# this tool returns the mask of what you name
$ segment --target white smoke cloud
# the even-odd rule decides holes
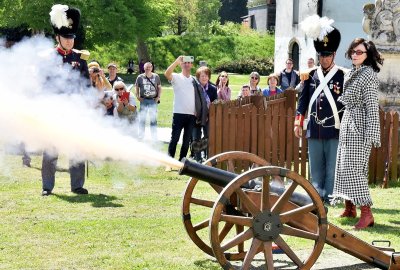
[[[96,90],[85,87],[79,77],[79,73],[71,70],[71,65],[61,65],[61,59],[54,52],[54,46],[51,40],[41,37],[36,37],[22,41],[8,49],[0,47],[0,73],[2,77],[0,84],[3,101],[0,107],[0,141],[3,145],[25,143],[27,151],[38,151],[42,150],[55,151],[68,157],[77,160],[110,158],[119,160],[156,165],[163,163],[178,167],[180,163],[164,154],[152,149],[148,146],[135,140],[131,135],[124,134],[121,130],[128,130],[129,127],[116,128],[115,123],[116,119],[112,117],[103,117],[103,111],[95,106],[97,103]]]

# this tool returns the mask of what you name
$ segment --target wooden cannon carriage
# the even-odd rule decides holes
[[[308,180],[296,173],[287,169],[269,165],[265,160],[253,154],[245,152],[234,151],[219,154],[209,159],[202,165],[186,160],[179,173],[192,177],[188,183],[184,196],[182,208],[184,225],[190,237],[197,246],[206,253],[215,257],[223,269],[248,269],[261,266],[268,270],[275,269],[278,264],[286,262],[295,269],[311,269],[321,253],[325,243],[345,252],[381,269],[400,269],[400,253],[389,247],[379,247],[369,244],[328,222],[326,209],[316,190]],[[284,261],[274,251],[274,242],[289,259]],[[280,187],[275,184],[277,177],[285,177],[285,185]],[[215,198],[209,198],[210,190],[215,191]],[[202,219],[211,208],[210,218]],[[301,248],[297,250],[296,245],[301,241]],[[251,181],[258,184],[250,188]]]

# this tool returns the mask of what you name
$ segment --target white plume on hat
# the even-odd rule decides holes
[[[50,14],[51,23],[56,27],[59,29],[63,27],[69,27],[70,24],[68,19],[67,16],[66,11],[70,8],[66,5],[56,4],[57,5],[53,5]]]
[[[319,40],[322,41],[324,37],[325,36],[329,33],[335,29],[330,25],[335,21],[332,19],[330,19],[326,17],[322,17],[322,18],[315,14],[315,15],[310,16],[305,19],[300,23],[302,31],[309,37],[315,40]]]

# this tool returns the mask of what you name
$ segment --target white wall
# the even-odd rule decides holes
[[[266,32],[267,28],[267,5],[261,5],[253,8],[249,8],[249,12],[248,10],[249,16],[254,15],[255,25],[257,31],[262,32]]]

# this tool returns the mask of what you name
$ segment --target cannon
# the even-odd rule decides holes
[[[206,253],[215,257],[223,269],[250,269],[264,264],[265,269],[275,269],[282,261],[275,252],[276,245],[288,258],[288,264],[296,269],[311,269],[321,253],[325,243],[381,269],[400,270],[400,254],[388,245],[381,247],[375,243],[369,244],[346,231],[328,222],[326,209],[317,191],[309,181],[297,173],[281,167],[271,166],[263,159],[251,153],[234,151],[219,154],[200,164],[186,160],[178,174],[190,176],[184,195],[182,206],[183,223],[188,234],[195,244]],[[285,185],[277,185],[276,181],[285,177]],[[295,248],[298,241],[302,242],[302,249]],[[203,218],[211,208],[211,217]]]

